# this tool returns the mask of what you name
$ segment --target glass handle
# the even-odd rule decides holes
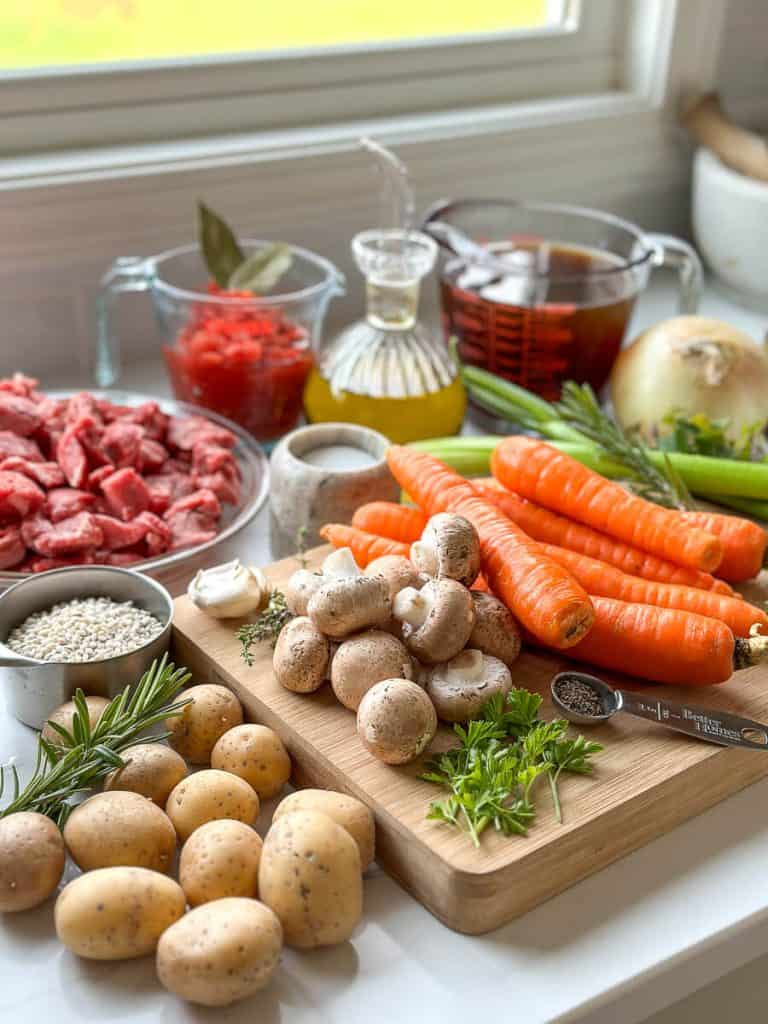
[[[114,323],[117,300],[122,293],[148,291],[151,283],[151,262],[141,257],[118,257],[100,282],[100,290],[96,302],[97,346],[94,369],[94,375],[97,386],[104,388],[112,386],[120,375],[121,367],[120,340]]]
[[[663,234],[650,234],[645,236],[653,251],[653,265],[657,267],[666,266],[674,269],[678,272],[679,286],[679,294],[678,313],[683,314],[692,314],[697,312],[703,287],[703,274],[701,261],[693,247],[679,238]]]

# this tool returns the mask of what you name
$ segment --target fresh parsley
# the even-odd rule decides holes
[[[535,816],[533,792],[535,782],[542,775],[547,775],[557,820],[563,822],[557,782],[562,772],[589,774],[592,769],[590,758],[601,750],[601,746],[580,736],[570,740],[567,736],[568,723],[561,719],[546,721],[539,717],[542,697],[527,690],[514,688],[505,698],[498,693],[485,705],[479,718],[453,728],[459,744],[431,760],[422,778],[449,791],[445,799],[431,803],[427,817],[465,830],[477,847],[482,833],[490,826],[505,835],[525,835]]]

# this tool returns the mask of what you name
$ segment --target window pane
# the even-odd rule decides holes
[[[93,0],[0,0],[0,69],[23,68],[108,61],[157,59],[189,56],[427,38],[453,38],[467,34],[507,32],[541,27],[561,21],[563,0],[317,0],[294,0],[290,3],[256,3],[250,0]]]

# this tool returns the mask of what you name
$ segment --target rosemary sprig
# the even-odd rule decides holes
[[[483,831],[491,825],[504,835],[525,835],[536,814],[532,793],[536,780],[544,774],[548,777],[556,818],[563,822],[557,783],[562,772],[589,773],[593,769],[589,758],[601,750],[601,746],[580,736],[570,740],[566,735],[568,723],[561,719],[546,721],[539,718],[541,697],[524,689],[512,689],[506,699],[499,693],[485,705],[480,718],[453,728],[460,743],[429,762],[422,778],[449,790],[449,797],[430,805],[427,817],[464,829],[477,847]]]
[[[15,765],[0,766],[0,800],[9,774],[13,783],[13,794],[10,802],[0,810],[0,818],[18,811],[36,811],[53,819],[60,827],[64,825],[78,794],[89,789],[100,779],[114,769],[125,766],[120,753],[138,742],[147,742],[145,731],[179,712],[190,701],[175,697],[191,676],[185,668],[176,668],[164,655],[160,662],[154,661],[135,687],[128,687],[106,707],[95,726],[91,729],[87,705],[82,691],[78,689],[73,697],[76,708],[71,731],[51,722],[62,743],[55,745],[40,736],[35,769],[27,785],[21,790]],[[165,738],[167,731],[151,738],[152,740]]]
[[[626,434],[616,421],[602,410],[590,385],[568,381],[563,384],[560,401],[554,404],[554,409],[562,421],[598,445],[606,455],[626,468],[633,481],[633,489],[646,499],[671,508],[694,508],[695,504],[680,475],[675,472],[669,459],[665,459],[665,472],[657,469],[643,447]]]
[[[248,667],[252,667],[254,661],[253,647],[258,644],[267,641],[274,647],[281,630],[293,617],[292,613],[288,610],[284,594],[278,590],[273,590],[266,607],[253,622],[242,625],[236,632],[236,637],[241,645],[241,656]]]

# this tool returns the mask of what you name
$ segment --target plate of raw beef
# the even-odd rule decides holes
[[[187,404],[120,391],[40,392],[37,381],[18,374],[0,381],[0,582],[7,584],[28,574],[75,564],[102,564],[134,567],[143,570],[158,569],[192,557],[234,535],[251,521],[264,503],[268,488],[268,463],[260,446],[237,425],[214,413]]]

